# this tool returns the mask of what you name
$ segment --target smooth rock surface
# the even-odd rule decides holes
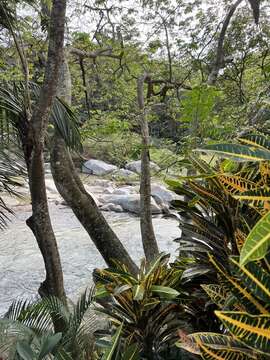
[[[152,184],[151,187],[151,192],[152,196],[160,198],[164,203],[169,203],[173,200],[176,199],[176,194],[169,190],[164,186],[157,184]]]
[[[127,169],[138,174],[142,173],[141,172],[141,160],[137,160],[139,161],[135,161],[127,163],[125,167]],[[150,167],[151,171],[156,172],[160,170],[159,166],[156,164],[152,162],[150,162]]]
[[[122,212],[124,211],[122,207],[120,205],[112,204],[114,203],[110,203],[108,204],[102,205],[100,208],[100,210],[105,211],[111,211],[116,212],[120,213],[118,212]]]
[[[112,203],[116,205],[120,205],[123,209],[124,210],[132,213],[139,214],[140,212],[140,195],[138,194],[118,195],[113,194],[109,195],[105,195],[101,196],[98,198],[99,202],[103,203],[104,204]],[[162,211],[153,198],[151,198],[151,208],[152,214],[160,214]]]
[[[82,168],[82,172],[88,174],[96,175],[101,176],[109,174],[118,169],[117,166],[110,164],[107,163],[103,161],[94,159],[90,159],[83,164]]]
[[[127,169],[122,168],[118,170],[113,173],[113,178],[123,178],[125,179],[134,178],[138,176],[138,174],[133,171],[131,171]]]

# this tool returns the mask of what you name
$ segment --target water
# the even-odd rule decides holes
[[[33,234],[24,222],[31,214],[30,205],[14,206],[16,215],[5,231],[0,233],[0,314],[4,313],[15,298],[26,298],[36,296],[38,287],[44,279],[44,268],[43,261]],[[67,207],[50,202],[50,213],[59,248],[62,264],[67,295],[73,298],[85,287],[92,283],[92,272],[94,268],[106,266],[104,261],[92,242],[89,236],[80,224],[71,210]],[[127,213],[118,213],[106,212],[104,215],[134,260],[138,263],[143,256],[143,252],[140,234],[139,218]],[[177,246],[172,240],[180,235],[180,230],[178,226],[178,222],[172,219],[165,219],[158,217],[153,219],[157,240],[161,251],[165,251],[174,255]]]

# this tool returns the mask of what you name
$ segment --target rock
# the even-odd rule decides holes
[[[137,173],[134,172],[123,168],[120,169],[115,172],[114,171],[113,178],[132,178],[137,177]]]
[[[104,190],[105,186],[106,188],[109,187],[114,187],[114,183],[112,181],[105,179],[95,179],[93,183],[93,185],[102,187]]]
[[[131,186],[128,186],[124,187],[118,188],[113,191],[113,194],[118,195],[123,195],[136,194],[137,192],[135,188]]]
[[[107,187],[109,188],[104,188],[103,191],[104,194],[110,194],[114,193],[114,189],[111,187]]]
[[[113,194],[109,195],[105,195],[99,198],[99,201],[104,204],[108,204],[110,203],[121,206],[123,210],[134,213],[139,214],[140,212],[140,195],[138,194],[118,195],[116,194]],[[162,211],[156,203],[154,199],[152,197],[151,202],[151,208],[152,214],[158,214],[162,212]]]
[[[125,167],[126,169],[136,173],[139,174],[141,173],[141,160],[137,160],[139,161],[134,161],[127,164],[126,165]],[[156,164],[152,162],[150,162],[150,167],[151,171],[152,171],[156,172],[160,170],[159,166]]]
[[[45,178],[46,188],[48,192],[54,194],[58,194],[58,191],[56,187],[53,179],[51,178]]]
[[[112,165],[100,160],[90,159],[83,164],[82,168],[82,172],[88,174],[96,175],[101,176],[109,174],[118,169],[116,166]]]
[[[84,187],[87,192],[93,199],[97,206],[101,206],[100,202],[99,201],[95,195],[94,193],[93,195],[92,188],[88,185],[84,185]]]
[[[123,208],[119,205],[117,205],[113,203],[110,203],[106,204],[100,207],[100,210],[105,211],[112,211],[116,212],[120,213],[118,212],[123,212]]]
[[[46,163],[44,164],[45,174],[51,174],[51,168],[50,163]]]
[[[177,195],[171,191],[169,190],[164,186],[157,184],[152,184],[151,187],[151,195],[155,198],[159,198],[162,202],[166,203],[170,203],[172,200],[176,199]]]

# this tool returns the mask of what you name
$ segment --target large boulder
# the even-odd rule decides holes
[[[122,168],[118,170],[113,173],[113,178],[117,179],[118,178],[128,179],[135,178],[138,176],[137,173],[134,172],[127,169]]]
[[[94,159],[90,159],[84,163],[82,167],[82,171],[83,173],[95,175],[102,176],[109,174],[117,170],[118,169],[117,166],[110,164],[107,163],[103,161]]]
[[[107,203],[109,204],[105,204],[100,207],[100,210],[105,211],[121,212],[123,212],[123,208],[119,205],[118,205],[111,203]]]
[[[171,191],[169,190],[164,186],[157,184],[152,184],[151,187],[151,195],[155,198],[159,198],[162,202],[167,203],[169,204],[171,201],[176,199],[177,197],[177,195]]]
[[[126,169],[136,173],[139,174],[141,173],[141,160],[136,161],[130,162],[125,166]],[[152,162],[150,162],[150,170],[154,172],[156,172],[160,170],[159,166],[156,164]]]
[[[120,195],[113,194],[109,195],[104,195],[100,197],[99,198],[100,203],[107,204],[111,203],[112,204],[119,205],[121,206],[123,210],[137,214],[141,213],[140,212],[140,195],[138,194],[132,194]],[[152,214],[158,214],[162,212],[162,211],[153,198],[151,200],[151,208]]]

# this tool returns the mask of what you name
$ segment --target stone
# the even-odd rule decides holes
[[[82,171],[83,173],[95,175],[102,176],[109,174],[117,170],[118,169],[117,166],[110,164],[107,163],[103,161],[94,159],[90,159],[84,163],[82,167]]]
[[[169,190],[164,186],[157,184],[152,184],[151,187],[151,195],[155,198],[159,198],[162,202],[166,203],[170,203],[172,200],[176,199],[177,195],[171,191]]]
[[[137,173],[136,173],[133,171],[131,171],[127,169],[122,168],[113,173],[113,178],[125,178],[123,179],[129,178],[133,178],[137,177]]]
[[[126,211],[137,214],[140,214],[140,195],[138,194],[118,195],[116,194],[113,194],[109,195],[105,195],[100,197],[99,200],[101,203],[106,204],[113,203],[111,204],[119,205]],[[151,200],[151,208],[152,214],[160,214],[162,211],[153,198]]]
[[[118,195],[127,195],[137,193],[137,192],[135,188],[130,186],[128,186],[124,187],[118,188],[113,191],[113,194]]]
[[[109,204],[102,205],[100,208],[100,210],[104,211],[108,211],[119,212],[117,213],[123,212],[123,208],[119,205],[117,205],[113,203],[107,203]]]
[[[44,166],[45,174],[51,174],[51,168],[50,163],[45,163]]]
[[[45,178],[45,182],[47,191],[50,193],[54,194],[58,194],[58,191],[56,187],[53,179],[51,178]]]
[[[134,161],[127,164],[126,164],[125,168],[128,170],[136,173],[139,174],[141,173],[141,160],[137,160],[139,161]],[[156,172],[160,170],[159,166],[156,164],[152,162],[150,162],[150,170],[154,172]]]

